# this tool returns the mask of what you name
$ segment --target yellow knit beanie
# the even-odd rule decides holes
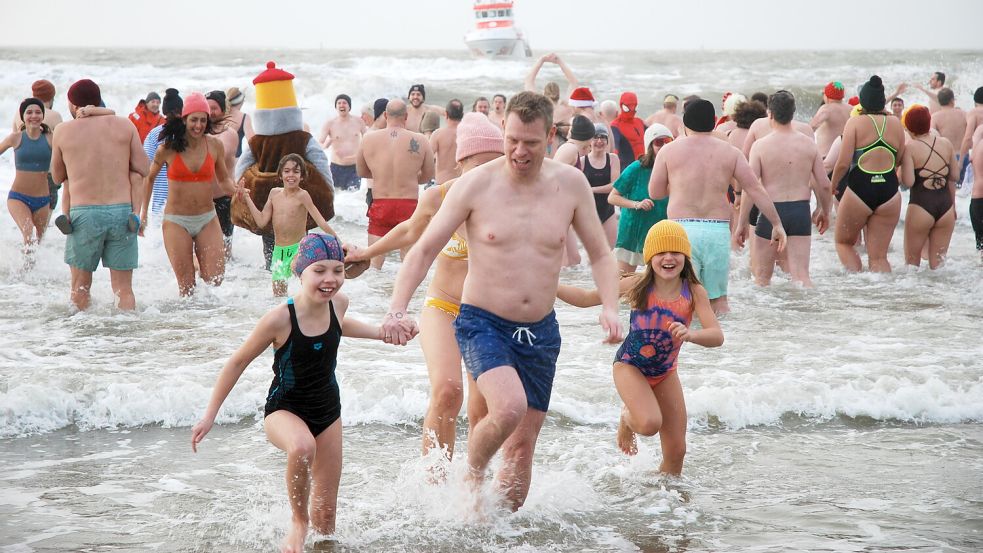
[[[643,254],[644,263],[648,265],[654,255],[665,252],[679,252],[684,254],[687,258],[691,258],[691,245],[684,227],[675,221],[663,220],[652,226],[648,232],[644,243]]]

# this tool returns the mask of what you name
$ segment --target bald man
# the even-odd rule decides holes
[[[368,235],[368,245],[372,244],[401,222],[409,218],[416,207],[420,184],[429,182],[435,175],[434,156],[428,139],[421,134],[407,129],[407,104],[401,100],[390,100],[385,111],[386,128],[367,133],[364,137],[356,157],[356,167],[360,177],[373,179],[372,203],[367,212],[369,218]],[[375,268],[381,268],[384,257],[373,258],[371,265]]]

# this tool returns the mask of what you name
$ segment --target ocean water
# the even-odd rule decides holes
[[[889,257],[896,271],[888,276],[842,271],[829,236],[815,236],[812,257],[813,289],[801,289],[779,274],[769,289],[752,285],[746,253],[733,255],[730,294],[733,312],[720,320],[727,340],[721,349],[683,348],[679,369],[689,414],[688,454],[682,478],[668,480],[657,473],[661,455],[657,438],[640,438],[640,455],[627,459],[614,445],[619,403],[609,368],[616,347],[602,345],[596,310],[556,305],[564,341],[551,408],[536,450],[532,488],[526,505],[515,515],[491,505],[485,517],[475,517],[461,481],[465,458],[454,459],[446,485],[430,486],[419,454],[421,425],[430,387],[418,344],[404,348],[346,339],[339,352],[345,458],[339,497],[338,531],[332,540],[308,544],[313,551],[977,551],[983,549],[983,281],[967,215],[968,198],[958,197],[959,216],[947,265],[938,271],[904,269],[899,225]],[[284,456],[265,440],[260,420],[273,356],[267,351],[246,370],[197,455],[190,451],[190,428],[204,410],[218,370],[263,313],[275,305],[257,237],[237,229],[225,283],[180,300],[158,231],[141,242],[141,268],[134,273],[137,313],[114,312],[106,270],[95,274],[92,309],[76,314],[69,306],[63,235],[51,228],[30,271],[23,270],[17,226],[4,214],[0,227],[0,551],[273,551],[286,530],[289,513],[283,481]],[[0,113],[12,113],[36,78],[50,78],[59,90],[55,108],[65,113],[64,92],[71,81],[87,76],[102,84],[107,105],[124,115],[148,90],[174,86],[184,92],[247,85],[270,58],[293,73],[306,120],[316,131],[331,113],[334,95],[345,91],[359,106],[380,96],[401,95],[414,82],[426,82],[431,103],[518,91],[528,63],[474,61],[456,52],[417,53],[310,51],[160,51],[155,60],[135,51],[56,51],[0,49]],[[946,70],[962,107],[983,80],[981,52],[570,53],[563,56],[599,99],[616,98],[622,89],[638,91],[645,116],[666,91],[717,98],[723,91],[792,90],[799,100],[801,120],[812,116],[825,82],[840,79],[850,90],[876,71],[890,84]],[[353,316],[377,322],[386,310],[398,261],[391,257],[384,268],[345,283]],[[339,193],[333,225],[348,240],[364,244],[366,221],[361,193]],[[12,154],[0,156],[0,193],[8,189],[14,173]],[[588,267],[564,270],[563,282],[589,286]],[[461,413],[458,451],[464,452],[466,418]],[[422,291],[410,305],[418,313]]]

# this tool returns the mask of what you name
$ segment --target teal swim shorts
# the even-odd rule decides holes
[[[692,256],[691,260],[698,277],[708,293],[709,299],[715,299],[727,295],[731,237],[729,225],[729,221],[713,219],[676,219],[685,229],[692,245]]]
[[[76,206],[70,209],[70,217],[72,228],[71,234],[67,235],[64,259],[66,263],[72,267],[89,272],[95,272],[101,259],[103,266],[109,269],[122,271],[136,269],[138,265],[138,250],[137,233],[127,229],[132,210],[131,204],[125,204]]]

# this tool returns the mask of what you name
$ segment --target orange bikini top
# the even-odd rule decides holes
[[[168,168],[168,179],[177,182],[212,182],[215,177],[215,165],[212,157],[209,151],[206,151],[206,156],[202,165],[197,172],[190,171],[180,154],[176,152],[174,161]]]

